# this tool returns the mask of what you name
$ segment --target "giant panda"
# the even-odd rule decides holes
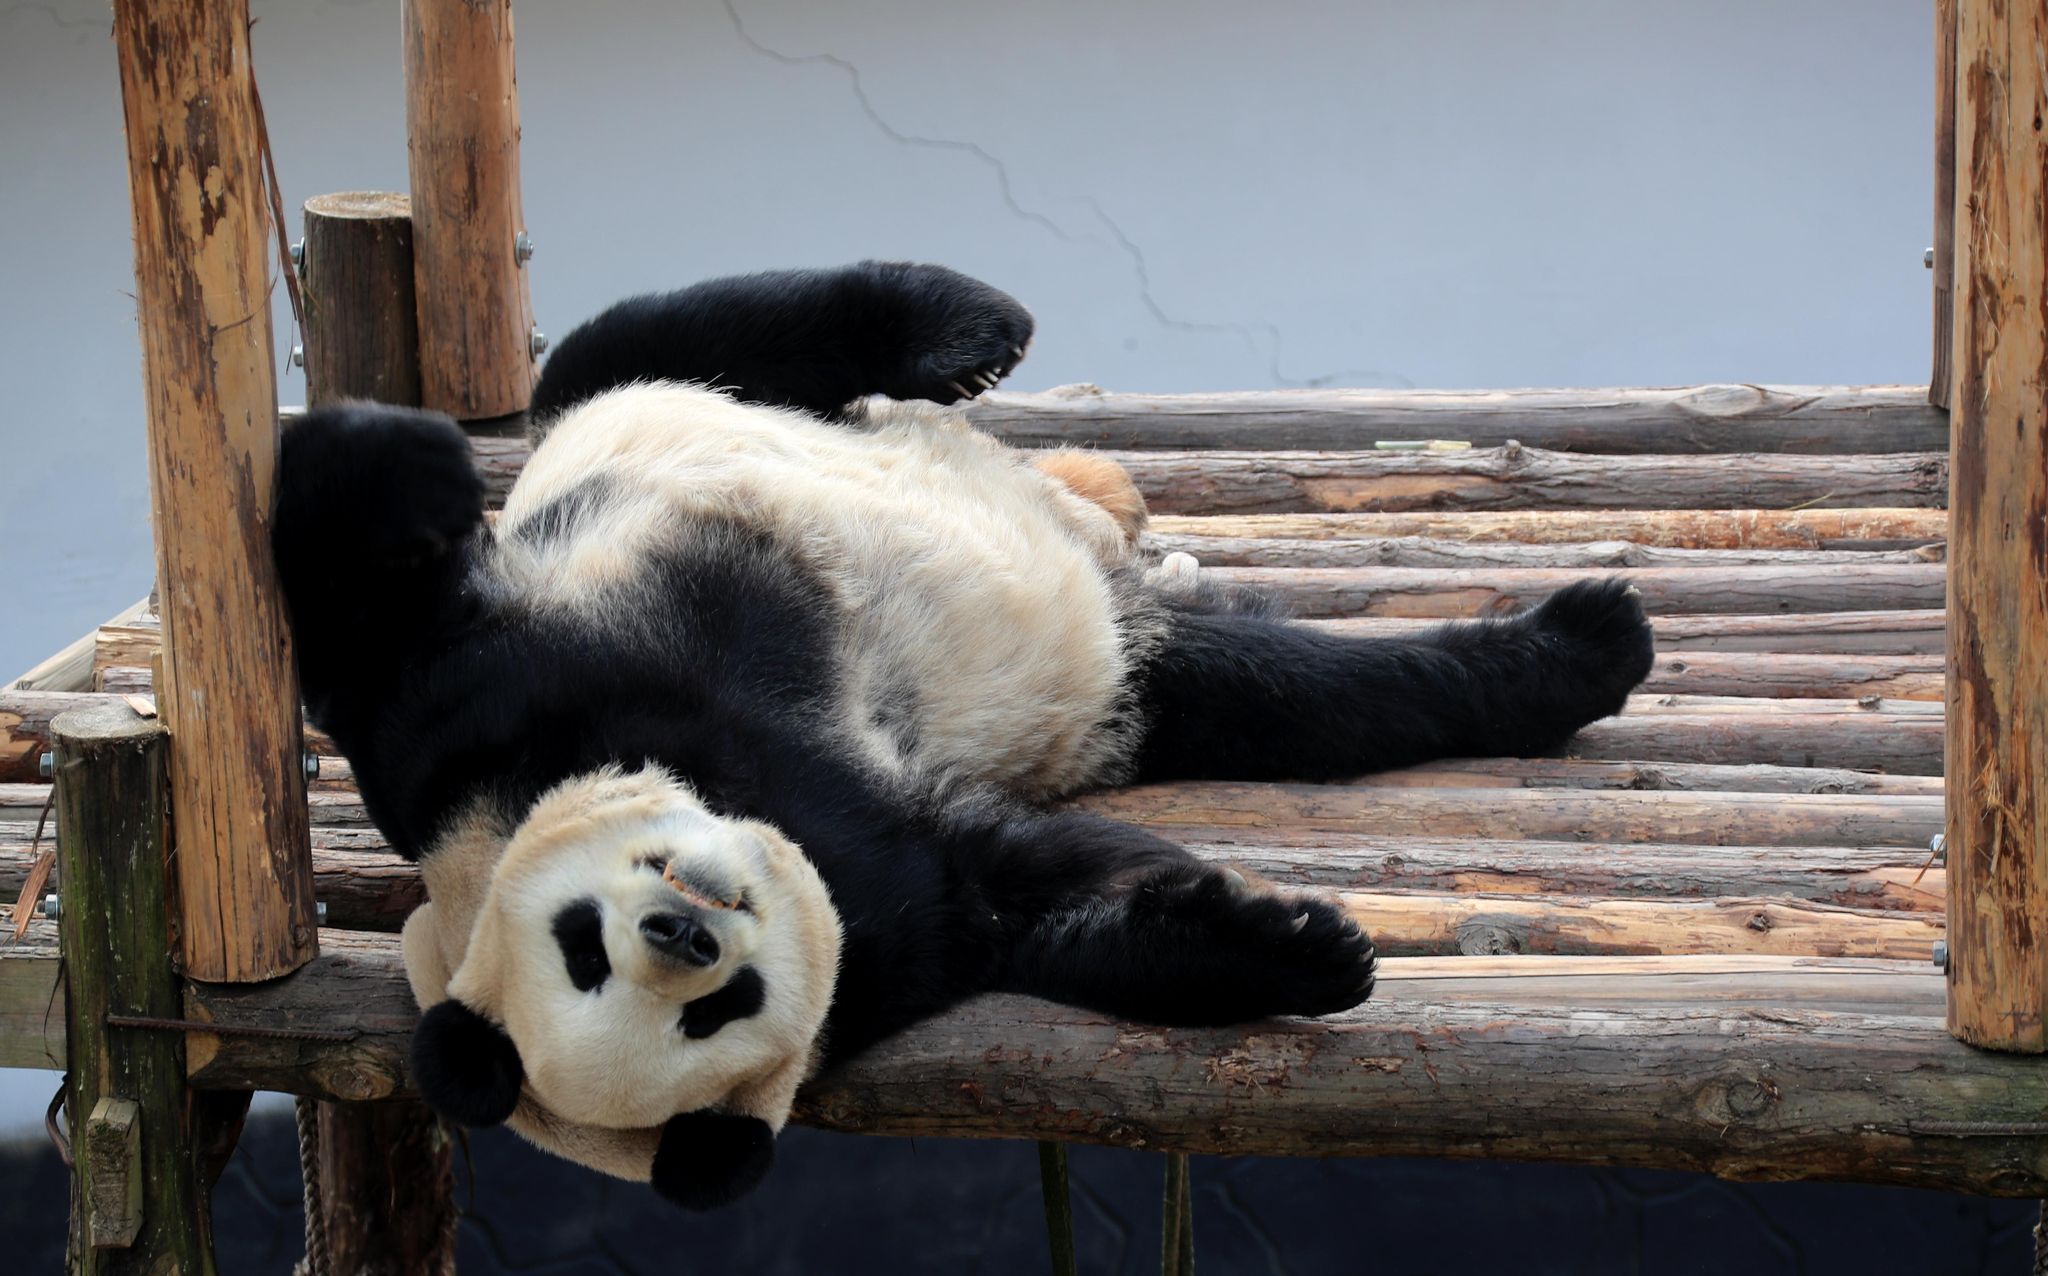
[[[433,412],[351,403],[310,412],[283,436],[273,540],[309,712],[351,761],[369,813],[429,887],[403,938],[408,971],[425,1011],[415,1037],[413,1077],[427,1100],[456,1122],[512,1125],[542,1145],[700,1209],[735,1200],[760,1180],[800,1083],[916,1022],[983,991],[1017,992],[1163,1025],[1207,1025],[1348,1010],[1372,991],[1373,945],[1329,900],[1262,886],[1145,831],[1055,805],[1092,786],[1185,778],[1328,780],[1444,756],[1540,753],[1620,707],[1651,666],[1651,637],[1635,592],[1619,580],[1579,582],[1523,614],[1399,640],[1344,636],[1284,620],[1265,601],[1150,574],[1131,537],[1143,507],[1115,467],[1080,454],[1028,457],[972,430],[953,407],[1006,376],[1033,336],[1030,314],[1000,291],[938,266],[869,262],[842,269],[750,275],[620,303],[563,340],[536,388],[534,450],[493,527],[464,433]]]

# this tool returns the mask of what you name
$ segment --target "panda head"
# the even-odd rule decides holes
[[[658,769],[629,773],[610,768],[566,781],[540,799],[494,857],[431,854],[427,860],[431,902],[407,924],[407,966],[439,963],[446,972],[445,1000],[433,996],[414,1040],[415,1077],[427,1101],[466,1124],[495,1124],[528,1102],[567,1123],[622,1131],[662,1126],[674,1115],[709,1109],[757,1117],[778,1129],[812,1061],[835,981],[842,932],[823,884],[804,854],[769,825],[711,814],[687,787]],[[477,871],[489,875],[478,899]]]

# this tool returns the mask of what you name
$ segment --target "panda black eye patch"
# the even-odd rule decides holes
[[[566,969],[573,986],[579,991],[587,992],[601,987],[612,972],[603,940],[601,911],[595,900],[583,899],[568,905],[555,915],[551,927],[553,935],[562,953]]]
[[[765,1003],[765,981],[755,968],[748,966],[738,970],[727,983],[715,992],[684,1005],[680,1025],[686,1037],[696,1039],[710,1037],[731,1022],[758,1014]]]

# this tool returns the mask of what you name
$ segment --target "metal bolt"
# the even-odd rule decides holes
[[[44,896],[41,902],[40,913],[44,918],[54,920],[59,919],[61,915],[61,903],[59,894],[52,893]]]
[[[302,763],[305,779],[309,782],[318,780],[320,776],[320,758],[309,750],[302,754]]]
[[[1933,857],[1939,860],[1945,860],[1946,840],[1945,833],[1936,833],[1929,840],[1928,847]]]
[[[1937,968],[1946,970],[1948,963],[1948,946],[1946,941],[1934,941],[1932,953],[1932,962]]]
[[[528,233],[524,229],[516,233],[514,246],[515,260],[521,263],[531,260],[535,252],[535,246]]]
[[[45,780],[53,779],[54,772],[54,753],[50,751],[44,751],[38,757],[38,775]]]
[[[294,344],[291,349],[290,360],[292,367],[303,368],[305,364],[305,353],[303,344]]]
[[[531,357],[538,358],[547,351],[549,345],[547,336],[536,327],[531,327],[529,337],[529,345]]]
[[[302,272],[305,266],[305,241],[301,239],[290,245],[290,258],[295,269]]]
[[[1934,265],[1934,247],[1929,247],[1924,251],[1923,261],[1924,267],[1928,269],[1932,269]]]
[[[316,916],[317,924],[322,926],[326,925],[328,914],[328,904],[324,901],[316,901]]]

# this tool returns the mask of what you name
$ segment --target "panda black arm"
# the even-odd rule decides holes
[[[532,417],[540,423],[604,391],[645,380],[692,381],[730,388],[743,401],[833,415],[857,399],[875,394],[948,403],[980,393],[1014,368],[1033,334],[1031,315],[1008,295],[950,269],[933,265],[870,261],[839,269],[772,272],[712,280],[681,290],[626,299],[572,330],[548,357],[533,397]]]
[[[303,689],[316,719],[331,731],[349,724],[330,721],[352,689],[385,685],[407,657],[455,623],[476,534],[482,523],[484,489],[462,430],[441,414],[367,404],[352,404],[315,410],[283,432],[272,540],[281,585],[291,616],[296,658]]]

